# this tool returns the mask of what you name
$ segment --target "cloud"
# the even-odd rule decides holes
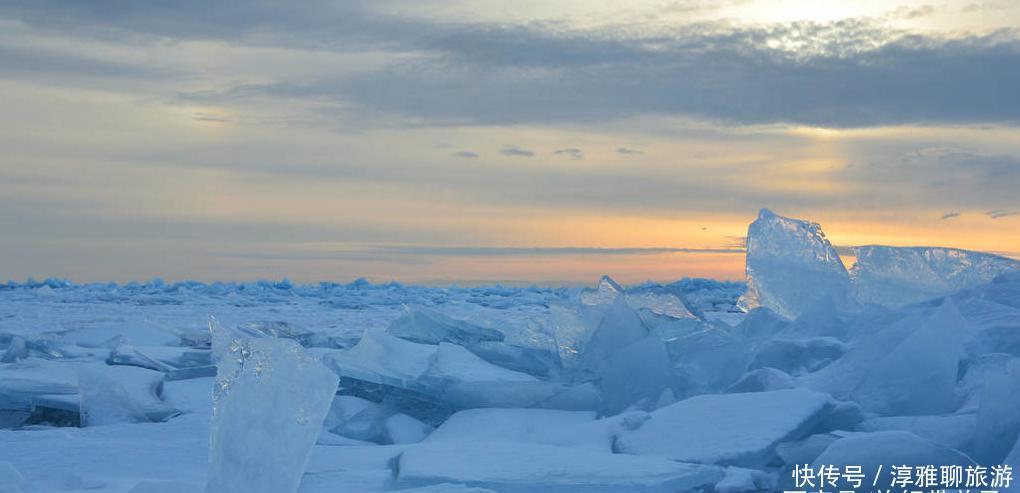
[[[184,95],[202,94],[211,99],[270,97],[305,102],[335,101],[361,111],[390,114],[434,124],[499,124],[589,122],[643,115],[680,115],[741,125],[787,123],[829,127],[862,127],[879,125],[965,123],[1020,123],[1020,93],[1005,88],[1020,86],[1020,42],[1015,29],[984,35],[903,32],[889,28],[880,20],[852,19],[826,23],[800,22],[745,25],[717,22],[690,23],[677,26],[602,26],[583,29],[555,22],[505,23],[410,17],[390,14],[369,3],[315,1],[300,10],[265,2],[239,8],[235,2],[179,2],[171,3],[97,1],[84,4],[54,0],[0,2],[0,16],[64,34],[156,44],[172,40],[207,40],[338,53],[379,52],[402,54],[405,58],[363,72],[339,75],[326,73],[244,80],[203,90],[189,89]],[[77,61],[62,60],[49,67],[73,69]],[[929,7],[901,11],[906,16],[926,15]]]
[[[698,248],[650,247],[618,248],[583,247],[528,247],[482,246],[414,245],[362,245],[334,251],[324,251],[304,252],[289,250],[285,253],[239,253],[221,252],[220,255],[266,258],[315,259],[356,259],[360,260],[371,259],[377,260],[388,257],[513,257],[610,255],[619,256],[674,254],[743,254],[746,250],[741,247]]]
[[[941,220],[946,220],[956,218],[961,216],[961,212],[947,212],[940,217]]]
[[[1020,211],[1011,211],[998,209],[996,210],[987,211],[985,214],[992,219],[996,219],[1013,216],[1020,215]]]
[[[577,148],[566,148],[562,149],[554,150],[553,154],[568,157],[573,160],[578,160],[583,159],[584,155],[582,150]]]
[[[460,151],[453,154],[457,157],[466,158],[478,158],[479,154],[476,153],[471,151]]]
[[[623,147],[620,147],[616,149],[617,154],[632,155],[637,155],[644,154],[644,152],[640,150]]]
[[[508,156],[515,157],[531,157],[535,155],[535,152],[530,150],[525,149],[515,146],[507,146],[500,150],[501,154]]]

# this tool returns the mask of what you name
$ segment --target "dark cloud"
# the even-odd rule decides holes
[[[289,79],[284,75],[270,83],[245,82],[201,94],[209,99],[263,95],[312,100],[337,100],[367,111],[389,113],[432,122],[498,124],[593,121],[638,115],[683,115],[738,124],[785,123],[843,127],[921,123],[1018,123],[1020,112],[1020,70],[1020,46],[1016,30],[983,36],[951,37],[893,32],[871,21],[851,20],[823,24],[806,22],[743,27],[709,23],[681,25],[669,30],[649,30],[643,35],[624,35],[614,26],[597,29],[570,29],[558,23],[503,24],[415,19],[381,12],[383,8],[371,3],[315,1],[298,9],[284,4],[225,2],[18,1],[0,3],[0,16],[67,33],[123,40],[212,39],[239,43],[349,52],[368,49],[417,54],[413,59],[351,76]],[[902,15],[922,15],[928,11],[923,7]]]
[[[535,155],[535,152],[530,150],[521,148],[516,146],[507,146],[500,150],[501,154],[508,156],[515,157],[531,157]]]
[[[941,220],[946,220],[956,218],[961,216],[961,212],[947,212],[940,217]]]
[[[471,151],[460,151],[453,154],[457,157],[466,158],[478,158],[479,154],[476,153]]]
[[[566,148],[555,150],[553,153],[557,155],[569,157],[570,159],[577,160],[583,159],[584,155],[582,150],[577,148]]]
[[[1020,211],[1011,211],[998,209],[996,210],[987,211],[985,214],[992,219],[997,219],[1005,217],[1009,217],[1013,216],[1020,215]]]
[[[637,155],[644,154],[644,152],[640,150],[622,147],[616,149],[617,154],[632,155]]]

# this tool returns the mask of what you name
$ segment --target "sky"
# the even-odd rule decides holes
[[[77,281],[290,279],[296,281],[526,281],[593,282],[604,273],[624,282],[692,277],[743,278],[743,236],[760,207],[819,222],[836,246],[871,244],[945,246],[1020,255],[1020,0],[831,2],[815,0],[504,1],[248,2],[174,2],[7,0],[0,10],[0,279],[60,277]]]

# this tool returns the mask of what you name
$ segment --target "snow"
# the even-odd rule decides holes
[[[678,461],[751,467],[762,467],[775,457],[775,447],[780,442],[799,439],[808,433],[834,406],[828,395],[797,389],[765,392],[695,396],[652,412],[649,420],[636,429],[622,432],[617,441],[617,447],[622,453],[658,456]]]
[[[411,487],[446,482],[491,489],[505,493],[521,493],[539,491],[554,493],[618,492],[623,491],[638,493],[689,491],[716,483],[724,476],[722,470],[713,467],[680,463],[667,460],[596,452],[581,449],[543,445],[512,443],[436,444],[407,449],[399,458],[397,485]]]
[[[386,438],[389,443],[396,444],[401,444],[416,443],[422,441],[433,430],[430,426],[412,417],[405,414],[398,413],[389,417],[385,422]]]

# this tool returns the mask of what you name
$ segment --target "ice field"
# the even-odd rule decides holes
[[[590,288],[428,287],[370,283],[295,285],[289,282],[78,284],[57,280],[0,285],[0,492],[421,492],[733,492],[805,490],[794,483],[797,467],[860,466],[885,488],[896,481],[890,466],[987,468],[983,490],[1020,491],[992,476],[1003,464],[1020,467],[1020,262],[996,255],[943,248],[856,247],[857,262],[848,270],[818,224],[762,211],[747,232],[747,283],[687,279],[673,283],[623,286],[604,276]]]

